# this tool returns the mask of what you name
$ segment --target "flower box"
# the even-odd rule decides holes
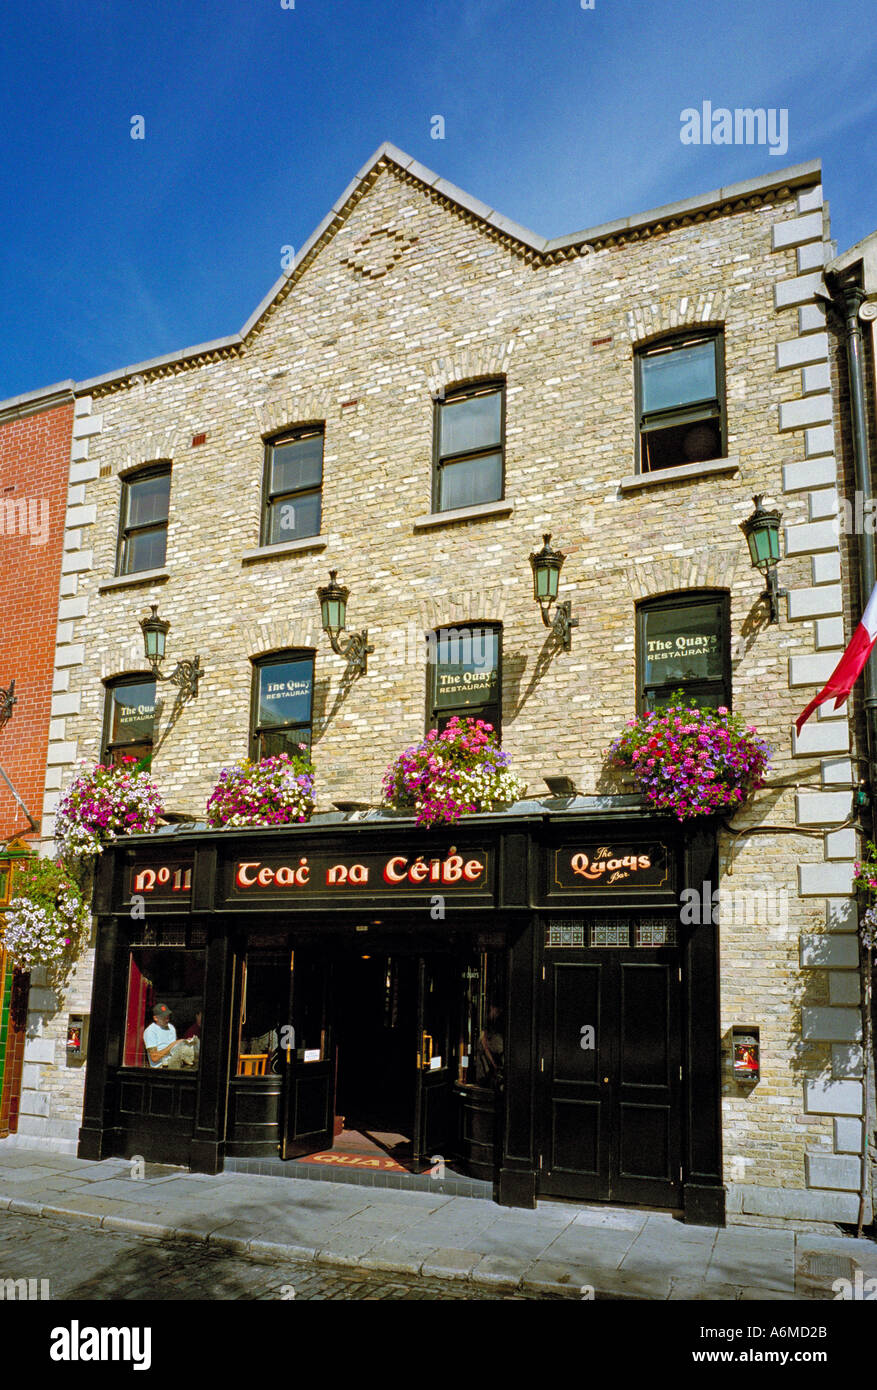
[[[415,816],[418,825],[454,823],[467,814],[493,811],[510,805],[522,795],[522,785],[508,770],[508,754],[502,750],[492,726],[480,720],[453,717],[442,732],[432,731],[420,744],[411,746],[398,756],[388,768],[382,784],[386,808]]]
[[[245,759],[222,771],[207,804],[207,818],[210,825],[217,828],[269,827],[309,821],[314,809],[314,769],[304,745],[300,745],[298,753],[292,755],[284,753],[257,761]]]
[[[653,810],[674,813],[680,821],[710,814],[733,813],[764,783],[772,752],[756,730],[724,707],[702,709],[685,704],[682,692],[677,690],[666,707],[646,712],[629,722],[626,731],[611,746],[607,755],[611,766],[631,775],[635,786]]]

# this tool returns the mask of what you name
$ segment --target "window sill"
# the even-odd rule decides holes
[[[313,536],[294,541],[261,547],[245,552],[241,560],[242,564],[255,563],[286,555],[321,551],[326,549],[328,542],[319,536]]]
[[[644,474],[637,474],[621,479],[619,489],[622,493],[649,488],[676,481],[696,480],[725,473],[735,473],[739,471],[740,464],[739,455],[732,455],[728,457],[672,467]]]
[[[497,501],[435,513],[416,519],[413,524],[414,531],[430,529],[461,522],[491,517],[510,516],[516,508],[513,501],[503,499]]]
[[[113,578],[104,582],[99,585],[98,592],[102,593],[146,584],[166,582],[170,577],[170,571],[164,568],[156,569],[138,572]]]

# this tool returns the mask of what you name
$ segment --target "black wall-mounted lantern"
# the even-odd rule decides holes
[[[165,655],[167,634],[171,623],[157,616],[157,605],[152,604],[150,617],[141,620],[140,624],[143,634],[145,655],[155,678],[160,681],[169,681],[178,687],[184,700],[197,697],[200,677],[203,673],[198,656],[190,660],[180,660],[169,675],[162,674],[160,668]]]
[[[748,544],[752,565],[763,573],[767,586],[761,597],[767,600],[769,608],[769,624],[779,623],[779,598],[788,596],[788,591],[778,588],[777,566],[780,558],[779,528],[782,514],[778,511],[766,511],[761,504],[763,495],[756,495],[753,499],[756,511],[740,525]]]
[[[367,656],[374,651],[374,647],[368,644],[368,630],[350,633],[342,646],[338,639],[346,624],[346,607],[350,589],[336,582],[337,570],[330,572],[330,583],[317,590],[321,611],[322,629],[328,635],[332,649],[337,654],[347,659],[348,666],[361,674],[367,673]]]
[[[571,601],[558,602],[553,620],[549,616],[552,605],[557,601],[560,572],[566,557],[563,553],[552,549],[550,545],[550,532],[543,536],[543,549],[529,556],[533,572],[534,598],[540,607],[543,624],[551,629],[565,652],[571,650],[571,629],[579,625],[578,619],[572,617]]]
[[[14,693],[15,689],[15,681],[13,678],[8,689],[0,688],[0,729],[2,729],[11,717],[13,712],[13,708],[17,703],[17,698]]]

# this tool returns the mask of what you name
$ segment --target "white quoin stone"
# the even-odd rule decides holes
[[[777,250],[816,240],[821,241],[823,236],[823,216],[820,209],[797,218],[775,224],[772,230],[773,249]]]
[[[862,1114],[862,1086],[860,1082],[851,1080],[835,1081],[808,1080],[804,1082],[805,1096],[805,1109],[807,1113],[858,1116]]]
[[[859,960],[859,950],[857,934],[828,932],[802,936],[800,943],[800,958],[803,967],[815,969],[848,970],[858,969]]]

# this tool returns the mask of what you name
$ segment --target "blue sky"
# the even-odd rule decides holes
[[[292,10],[267,0],[8,0],[0,20],[0,286],[5,323],[0,342],[0,400],[68,378],[81,379],[237,331],[279,275],[282,246],[300,246],[374,149],[387,139],[506,215],[544,236],[560,235],[819,157],[840,251],[877,228],[877,33],[874,0],[596,0],[589,10],[578,0],[296,0]],[[789,151],[775,158],[764,147],[683,145],[679,113],[706,100],[716,106],[787,109]],[[145,118],[145,139],[130,139],[134,115]],[[444,116],[445,139],[430,138],[434,115]]]

